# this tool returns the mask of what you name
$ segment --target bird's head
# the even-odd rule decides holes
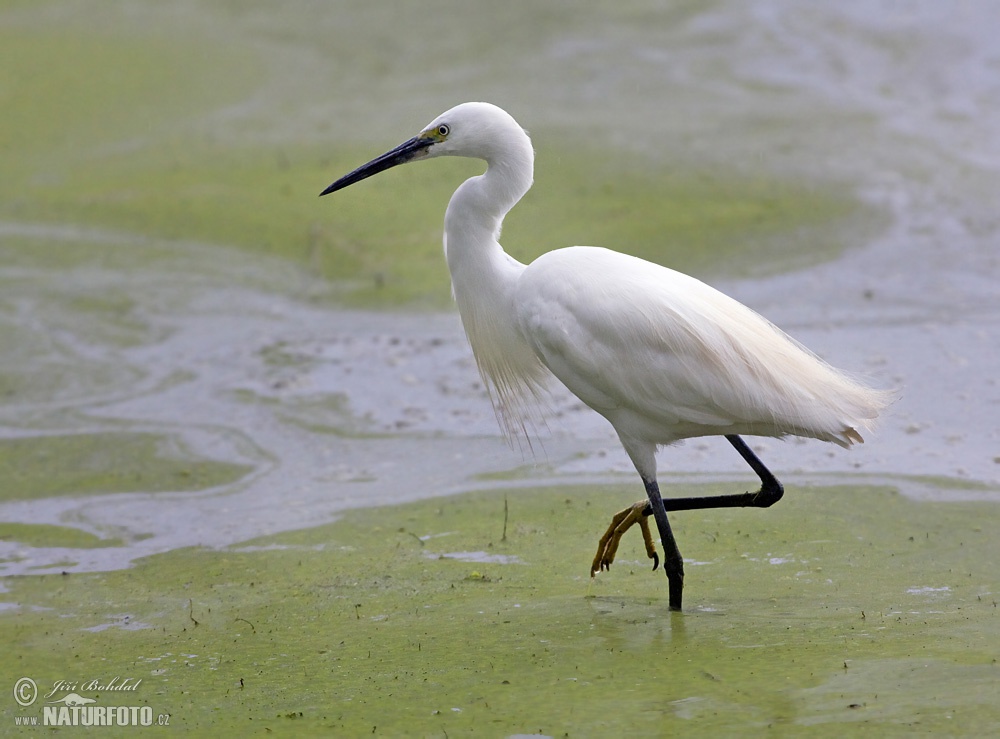
[[[512,140],[524,140],[530,152],[530,142],[526,134],[509,114],[495,105],[481,102],[469,102],[457,106],[440,115],[415,136],[337,180],[319,194],[326,195],[396,166],[411,161],[441,156],[457,156],[483,159],[490,163],[499,152],[508,151]]]

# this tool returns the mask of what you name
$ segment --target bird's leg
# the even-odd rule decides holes
[[[659,557],[654,545],[648,522],[647,517],[643,516],[638,520],[646,551],[647,557],[653,560],[653,572],[659,567]]]
[[[654,562],[654,570],[658,567],[659,562],[646,517],[650,515],[654,516],[664,550],[664,568],[669,584],[669,606],[671,610],[681,610],[684,573],[682,557],[676,544],[656,481],[643,479],[647,494],[647,500],[641,501],[615,514],[609,527],[599,541],[598,550],[591,568],[591,576],[602,570],[607,570],[614,559],[621,537],[629,528],[638,523],[642,532],[647,554]]]
[[[671,498],[664,501],[666,511],[688,510],[729,507],[769,507],[781,499],[784,491],[782,485],[738,435],[726,435],[727,439],[756,473],[762,482],[759,491],[728,495],[687,498]],[[642,513],[646,516],[653,515],[655,512],[652,506],[647,506]]]
[[[668,602],[670,610],[680,611],[682,606],[683,581],[684,575],[682,558],[674,538],[667,515],[656,481],[643,479],[649,501],[649,505],[657,525],[664,551],[664,568],[669,584],[669,598]]]
[[[599,541],[597,552],[591,567],[591,577],[603,570],[608,570],[613,562],[622,536],[630,528],[638,522],[641,529],[646,550],[647,556],[654,561],[653,571],[659,567],[659,558],[652,540],[647,518],[643,511],[649,504],[648,500],[643,500],[615,514],[608,528]]]
[[[591,570],[591,576],[602,570],[607,570],[613,561],[622,535],[637,522],[642,529],[648,557],[659,563],[646,521],[647,516],[654,516],[665,551],[665,570],[670,583],[670,609],[680,610],[683,586],[683,563],[666,515],[669,511],[732,507],[769,507],[783,497],[783,486],[738,435],[726,435],[727,439],[761,479],[761,486],[758,491],[738,494],[689,498],[669,498],[665,501],[661,498],[656,481],[644,480],[649,500],[639,502],[615,515],[610,526],[601,539]]]

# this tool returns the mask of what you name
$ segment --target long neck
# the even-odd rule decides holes
[[[498,155],[487,158],[487,171],[483,174],[466,180],[451,197],[445,216],[445,254],[452,280],[453,293],[471,342],[476,324],[494,323],[497,315],[510,314],[509,301],[514,285],[524,266],[505,253],[498,241],[504,216],[531,187],[534,158],[530,143],[525,135],[523,141],[509,142]]]
[[[517,141],[519,145],[507,147],[502,153],[487,159],[487,170],[484,174],[465,181],[456,191],[450,201],[445,216],[445,243],[446,257],[453,281],[464,282],[467,270],[474,270],[481,276],[481,269],[491,270],[510,259],[503,253],[498,241],[504,217],[531,187],[533,172],[533,154],[530,143],[525,135],[523,142]]]
[[[507,147],[500,155],[487,159],[487,172],[464,182],[453,195],[445,215],[445,251],[455,297],[465,330],[482,376],[490,389],[498,419],[507,434],[513,437],[523,432],[530,409],[529,397],[535,397],[544,381],[545,371],[516,324],[513,296],[517,281],[525,266],[505,253],[498,241],[503,218],[532,185],[533,153],[526,135],[523,146]]]

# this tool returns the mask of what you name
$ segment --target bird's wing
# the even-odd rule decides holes
[[[544,254],[523,272],[515,295],[519,326],[541,359],[566,386],[591,407],[609,417],[628,418],[646,436],[656,431],[660,443],[701,434],[740,432],[767,435],[800,434],[845,443],[844,433],[863,417],[872,417],[862,398],[850,396],[854,389],[866,390],[824,363],[753,311],[692,277],[636,258],[594,247],[574,247]]]

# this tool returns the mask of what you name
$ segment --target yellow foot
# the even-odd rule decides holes
[[[649,501],[643,500],[615,514],[609,527],[599,541],[597,553],[591,567],[591,578],[603,570],[608,570],[615,557],[622,535],[637,522],[641,529],[646,550],[647,556],[654,561],[653,569],[657,570],[659,563],[659,558],[653,543],[647,518],[642,514]]]

